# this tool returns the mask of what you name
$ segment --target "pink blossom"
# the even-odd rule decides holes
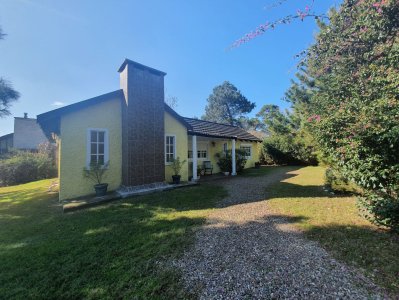
[[[320,122],[321,120],[321,116],[319,115],[314,115],[310,116],[307,120],[308,122],[312,122],[314,119],[316,122]]]

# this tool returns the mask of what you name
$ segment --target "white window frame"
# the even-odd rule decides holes
[[[197,161],[205,161],[209,160],[209,142],[203,141],[199,141],[201,142],[197,142]],[[200,151],[206,151],[206,157],[198,157],[199,150]],[[193,158],[189,158],[189,156],[187,152],[188,161],[191,162],[193,161]],[[189,145],[188,150],[188,152],[192,151],[192,147],[189,147],[192,145]],[[194,156],[194,153],[193,154]]]
[[[167,137],[173,137],[173,147],[174,151],[173,155],[173,159],[176,159],[176,151],[177,153],[176,144],[176,135],[172,134],[165,134],[164,145],[165,159],[164,157],[165,163],[165,165],[170,165],[173,163],[171,162],[167,162],[167,150]]]
[[[86,167],[90,169],[91,155],[91,132],[94,131],[99,131],[104,132],[104,163],[107,163],[109,160],[109,132],[107,128],[87,128],[86,141]]]
[[[252,158],[253,150],[252,144],[241,144],[240,147],[241,150],[242,148],[243,147],[250,148],[250,156],[246,156],[245,155],[246,159],[250,159]]]

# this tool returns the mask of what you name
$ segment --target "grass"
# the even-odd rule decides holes
[[[324,169],[320,167],[306,167],[293,172],[289,178],[273,186],[270,191],[271,200],[269,202],[271,209],[277,213],[297,218],[295,225],[303,231],[308,238],[317,241],[336,258],[351,265],[361,269],[377,283],[394,293],[399,293],[399,237],[379,229],[372,225],[358,214],[355,197],[331,195],[323,190],[324,178]]]
[[[253,177],[262,176],[270,174],[273,170],[277,168],[282,168],[280,167],[270,166],[264,167],[264,166],[257,169],[258,168],[252,168],[244,169],[240,175],[248,177]]]
[[[183,293],[178,281],[178,275],[159,263],[168,258],[173,258],[180,254],[192,241],[192,229],[203,222],[215,203],[226,194],[221,187],[205,185],[133,198],[107,205],[64,215],[57,201],[57,194],[46,192],[52,180],[45,180],[12,187],[0,188],[0,259],[1,263],[0,282],[0,298],[67,298],[146,299],[185,298],[191,296]]]

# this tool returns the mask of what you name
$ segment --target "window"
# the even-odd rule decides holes
[[[107,162],[109,158],[108,135],[108,129],[88,129],[87,136],[87,157],[86,162],[88,168],[92,164],[98,164],[103,165]]]
[[[223,151],[225,154],[226,156],[228,153],[228,143],[227,142],[223,144]]]
[[[207,158],[207,150],[198,150],[197,153],[197,157],[200,158]]]
[[[241,150],[245,152],[245,157],[248,159],[250,159],[252,154],[252,146],[250,145],[245,145],[247,144],[243,145],[243,143],[240,148]]]
[[[169,135],[165,136],[165,163],[172,163],[175,158],[176,154],[176,137],[172,135]]]
[[[206,142],[198,142],[197,145],[197,158],[200,159],[207,159],[208,157],[208,143]],[[188,156],[188,157],[191,161],[193,157],[192,145],[189,145]]]
[[[197,158],[202,159],[206,159],[207,157],[207,150],[197,150]],[[190,150],[188,152],[188,158],[191,159],[193,158],[193,152],[194,151]]]

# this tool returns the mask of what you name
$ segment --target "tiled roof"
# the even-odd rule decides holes
[[[190,125],[191,128],[188,128],[188,133],[192,135],[196,135],[213,137],[228,138],[234,138],[242,140],[253,141],[261,142],[261,140],[248,132],[239,127],[230,125],[223,124],[207,121],[197,119],[182,117],[185,122]]]
[[[242,140],[262,142],[261,140],[248,132],[239,127],[191,118],[182,117],[178,114],[165,103],[165,109],[184,125],[187,129],[188,134],[195,135],[219,138],[233,138]],[[122,100],[125,98],[122,90],[118,90],[113,92],[109,93],[83,101],[50,111],[37,116],[38,122],[49,139],[52,133],[60,134],[60,118],[63,114],[72,112],[112,99],[118,98]]]

